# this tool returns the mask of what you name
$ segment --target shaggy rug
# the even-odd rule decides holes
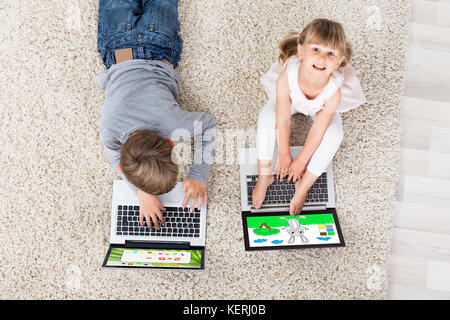
[[[351,299],[384,299],[388,284],[387,264],[393,226],[392,210],[399,163],[400,117],[400,98],[404,84],[405,41],[407,33],[408,7],[404,0],[356,1],[311,1],[303,0],[277,1],[180,0],[179,13],[184,49],[178,71],[184,81],[180,84],[180,104],[185,110],[209,112],[217,118],[220,138],[217,147],[217,160],[209,177],[209,204],[207,226],[206,269],[201,271],[131,270],[107,269],[101,267],[109,242],[110,206],[113,180],[118,178],[105,156],[98,129],[101,108],[105,97],[97,82],[97,75],[105,69],[96,50],[97,30],[97,1],[53,0],[32,1],[2,0],[0,4],[0,155],[0,239],[0,299]],[[259,79],[277,58],[277,43],[289,31],[300,31],[309,21],[319,17],[334,19],[342,23],[355,52],[352,63],[360,79],[368,103],[343,115],[344,140],[334,159],[337,210],[346,242],[345,248],[244,252],[240,210],[238,147],[254,147],[257,115],[267,99]],[[311,124],[308,117],[295,115],[291,144],[302,145]],[[250,134],[250,140],[234,134],[245,128]],[[187,171],[183,168],[179,178]]]

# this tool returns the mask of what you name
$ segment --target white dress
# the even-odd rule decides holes
[[[365,102],[365,98],[362,92],[360,83],[352,66],[348,65],[344,68],[340,68],[334,71],[328,83],[318,96],[314,99],[307,99],[300,87],[298,80],[298,73],[301,63],[297,56],[291,56],[282,67],[278,62],[274,63],[268,72],[261,77],[261,81],[266,92],[269,98],[274,98],[276,95],[276,82],[283,69],[287,67],[288,78],[292,108],[296,111],[305,115],[313,116],[323,108],[324,102],[334,94],[339,87],[341,90],[341,100],[336,112],[342,113],[356,108]]]

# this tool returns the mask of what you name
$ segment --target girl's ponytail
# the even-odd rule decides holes
[[[348,42],[346,42],[345,45],[345,54],[344,52],[345,57],[343,61],[340,65],[340,67],[345,67],[350,61],[352,57],[353,53],[353,49],[350,43]]]
[[[298,34],[299,33],[291,32],[285,38],[280,41],[278,45],[280,54],[278,60],[281,65],[284,64],[287,59],[292,56],[297,54]]]

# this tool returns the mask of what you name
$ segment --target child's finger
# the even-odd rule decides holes
[[[197,195],[193,195],[191,199],[190,212],[193,212],[194,210],[195,204],[197,200]]]
[[[140,224],[143,228],[144,226],[144,217],[142,212],[140,212],[139,220],[140,222]]]
[[[162,211],[157,210],[156,213],[156,214],[163,226],[165,225],[165,221],[163,216],[161,212]]]
[[[289,183],[293,177],[293,173],[290,173],[288,177],[287,182]]]
[[[280,176],[280,181],[284,179],[286,175],[287,171],[285,168],[282,170],[281,178]]]
[[[199,210],[201,208],[203,197],[203,195],[199,195],[197,200],[196,203],[195,208],[196,206]]]
[[[162,205],[161,201],[159,204],[160,210],[164,211],[167,209]]]
[[[151,221],[152,223],[150,216],[145,216],[145,220],[146,218],[147,225],[152,232],[153,230],[152,224]]]
[[[182,203],[182,208],[184,209],[188,201],[190,196],[190,192],[186,192],[184,199]]]
[[[152,214],[154,215],[151,215],[151,218],[155,226],[158,230],[160,229],[160,225],[158,220],[156,216],[157,215]]]

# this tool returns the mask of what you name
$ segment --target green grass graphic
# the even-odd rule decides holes
[[[279,218],[284,217],[287,219],[297,219],[298,217],[294,217],[290,215],[284,215],[282,216],[271,216],[247,217],[247,224],[248,228],[257,228],[259,229],[262,223],[266,223],[270,227],[278,227],[289,226],[288,222],[284,219]],[[335,222],[332,214],[302,214],[301,216],[305,217],[305,219],[298,219],[301,225],[324,224],[334,224]]]
[[[278,234],[280,231],[280,229],[270,229],[263,228],[259,229],[253,229],[253,232],[257,235],[262,236],[266,236]]]

